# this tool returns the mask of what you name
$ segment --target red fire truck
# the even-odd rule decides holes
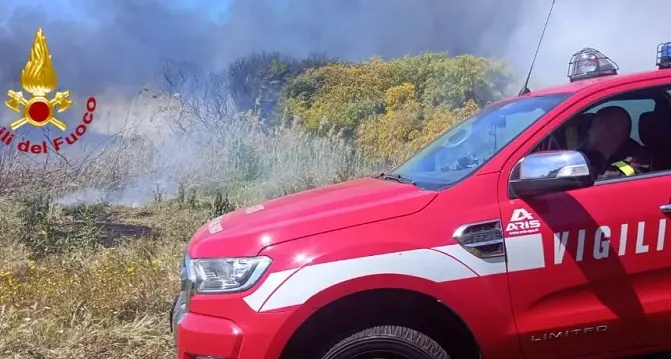
[[[278,198],[215,218],[197,231],[188,245],[181,268],[182,287],[170,314],[179,359],[284,359],[613,358],[671,352],[671,246],[668,222],[671,215],[671,43],[659,45],[656,68],[642,73],[619,75],[616,63],[598,51],[587,47],[573,56],[566,85],[524,92],[493,104],[443,134],[395,170],[376,177],[362,178]],[[613,106],[626,110],[632,124],[629,142],[645,154],[645,171],[622,170],[622,176],[600,179],[592,160],[581,150],[590,139],[590,127],[599,109]]]

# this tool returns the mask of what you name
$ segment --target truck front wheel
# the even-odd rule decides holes
[[[336,343],[321,359],[450,359],[448,353],[435,341],[424,334],[409,328],[397,326],[379,326],[360,331]]]

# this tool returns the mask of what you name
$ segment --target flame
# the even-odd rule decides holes
[[[58,78],[51,62],[51,57],[46,43],[46,39],[41,28],[39,28],[36,34],[27,64],[22,71],[21,78],[21,85],[25,90],[29,92],[34,96],[43,96],[55,89],[57,85]]]

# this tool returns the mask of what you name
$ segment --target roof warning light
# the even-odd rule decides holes
[[[664,69],[671,68],[671,41],[666,43],[662,43],[658,45],[657,50],[657,59],[656,64],[659,69]]]
[[[610,75],[616,75],[619,68],[617,64],[599,51],[592,48],[585,48],[572,55],[567,74],[571,82],[591,78]]]

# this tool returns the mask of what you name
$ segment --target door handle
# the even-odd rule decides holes
[[[668,204],[660,206],[660,211],[664,213],[671,213],[671,204]]]

